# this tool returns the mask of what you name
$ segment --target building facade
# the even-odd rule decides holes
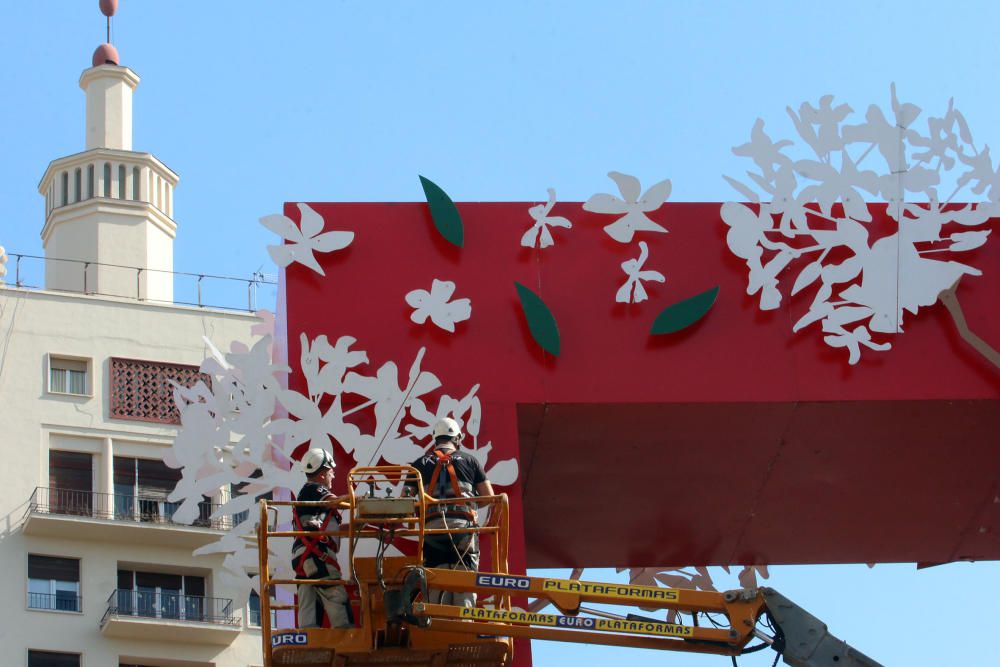
[[[182,472],[163,462],[179,426],[170,380],[189,385],[201,378],[197,365],[209,354],[207,339],[221,345],[249,338],[254,314],[173,304],[173,191],[179,177],[151,154],[131,150],[132,95],[140,79],[131,69],[119,65],[113,46],[101,45],[79,82],[86,95],[86,150],[51,162],[38,187],[45,200],[44,243],[46,271],[43,290],[0,284],[0,410],[4,424],[0,561],[8,574],[0,583],[0,634],[6,642],[5,664],[30,666],[248,667],[261,664],[259,604],[221,578],[222,556],[192,556],[194,549],[217,540],[236,518],[216,513],[231,491],[224,488],[204,500],[192,525],[172,521],[178,505],[167,500]]]

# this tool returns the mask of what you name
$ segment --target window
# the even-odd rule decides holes
[[[120,164],[118,167],[118,199],[126,199],[126,166]]]
[[[81,663],[81,654],[51,652],[49,651],[29,650],[28,655],[28,667],[80,667]]]
[[[92,454],[86,453],[49,450],[49,488],[48,509],[51,513],[92,516],[93,485],[93,469]]]
[[[249,611],[247,619],[247,625],[251,627],[261,627],[261,603],[259,594],[254,590],[252,590],[249,597],[248,608]],[[277,623],[277,611],[271,608],[270,613],[270,623],[272,628],[276,627]],[[272,597],[272,605],[275,603]]]
[[[82,358],[61,357],[49,354],[49,377],[48,392],[53,393],[70,394],[84,396],[90,396],[89,370],[90,360]]]
[[[68,172],[62,172],[61,179],[61,205],[64,206],[68,204],[69,187]]]
[[[76,168],[74,174],[74,202],[78,202],[81,201],[82,195],[82,172],[80,168]]]
[[[104,163],[103,173],[104,179],[103,196],[109,198],[111,197],[111,176],[112,172],[110,163]]]
[[[255,496],[255,504],[249,509],[232,515],[233,524],[237,525],[251,518],[251,512],[254,512],[254,520],[256,520],[259,510],[258,504],[261,499],[273,500],[273,493],[270,491]],[[239,484],[230,484],[230,497],[235,498],[245,494],[247,489],[253,482],[240,482]],[[250,479],[256,479],[261,477],[262,473],[260,469],[256,469],[249,475]]]
[[[113,463],[114,471],[115,517],[119,519],[133,519],[145,522],[168,522],[181,503],[167,502],[167,498],[181,478],[181,470],[169,468],[161,461],[116,456]]]
[[[201,576],[146,572],[118,569],[118,614],[154,618],[162,618],[199,621],[205,619],[206,614],[205,601],[205,578]]]
[[[34,609],[81,612],[80,583],[80,563],[79,559],[34,555],[29,555],[28,570],[28,608]]]
[[[137,201],[140,200],[140,168],[136,166],[132,170],[132,199]]]
[[[94,197],[95,168],[93,164],[87,165],[87,198],[90,199]]]

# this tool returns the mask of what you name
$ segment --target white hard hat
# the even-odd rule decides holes
[[[447,417],[438,421],[433,428],[433,435],[435,439],[442,437],[447,437],[451,438],[457,442],[463,438],[463,434],[457,422],[451,418]]]
[[[321,448],[311,448],[303,457],[301,461],[301,465],[304,472],[308,475],[315,473],[324,468],[329,468],[331,469],[335,467],[335,463],[331,455],[325,450]]]

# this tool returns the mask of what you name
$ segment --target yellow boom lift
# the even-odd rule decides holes
[[[716,592],[521,576],[509,573],[507,559],[509,521],[507,495],[441,500],[425,495],[418,471],[408,466],[354,468],[348,475],[348,494],[327,502],[262,501],[258,535],[263,648],[265,667],[357,667],[399,665],[411,667],[504,667],[512,663],[514,638],[522,638],[736,656],[771,647],[792,667],[881,667],[877,663],[827,632],[827,626],[770,587]],[[272,627],[272,610],[294,610],[294,605],[271,603],[276,596],[290,598],[296,584],[341,584],[356,590],[356,627],[345,629]],[[339,536],[348,549],[346,579],[340,581],[273,578],[269,562],[270,539],[282,537],[316,537]],[[456,541],[470,531],[478,534],[484,556],[481,572],[426,568],[421,563],[422,544],[427,535],[451,535]],[[347,511],[342,527],[324,532],[285,530],[277,525],[277,506],[319,505]],[[464,529],[427,527],[428,520],[457,503],[489,508],[488,519],[480,525]],[[478,593],[479,606],[470,608],[428,603],[428,589]],[[692,625],[671,623],[645,615],[626,612],[627,607],[688,612]],[[548,601],[559,614],[529,612],[512,607],[512,597],[525,607],[527,598]],[[399,537],[415,541],[414,556],[386,556],[386,547]],[[395,489],[408,480],[417,484],[417,494],[411,497],[376,496],[376,488]],[[361,556],[358,548],[365,542],[374,545],[374,555]],[[276,595],[281,587],[294,587],[286,596]],[[623,607],[621,614],[607,611],[608,606]]]

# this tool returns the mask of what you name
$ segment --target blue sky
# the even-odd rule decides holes
[[[968,1],[946,8],[939,2],[502,2],[193,2],[121,2],[113,38],[125,63],[143,78],[135,97],[134,149],[152,152],[182,176],[176,195],[175,268],[181,271],[247,276],[257,269],[275,273],[264,247],[275,239],[256,222],[288,201],[414,201],[423,197],[416,174],[430,176],[458,200],[544,200],[546,187],[556,187],[560,200],[581,200],[610,186],[605,174],[612,169],[637,175],[643,183],[673,179],[672,201],[721,200],[734,196],[720,175],[741,173],[748,167],[729,150],[747,140],[755,118],[763,117],[773,137],[793,134],[785,109],[831,92],[861,113],[872,102],[888,108],[890,82],[896,82],[901,97],[939,114],[953,96],[979,143],[1000,144],[996,63],[1000,61],[1000,4]],[[76,82],[105,33],[96,0],[4,2],[3,41],[9,64],[0,70],[0,149],[0,242],[8,251],[40,255],[43,203],[35,188],[49,160],[84,149],[84,97]],[[966,638],[992,636],[993,601],[1000,593],[1000,569],[994,564],[955,564],[918,572],[913,566],[776,568],[771,583],[827,621],[834,632],[889,665],[995,664],[995,655]],[[538,643],[535,649],[537,666],[618,660],[663,665],[664,656]],[[727,665],[726,659],[678,655],[667,665]],[[770,654],[748,657],[741,665],[770,664]]]

